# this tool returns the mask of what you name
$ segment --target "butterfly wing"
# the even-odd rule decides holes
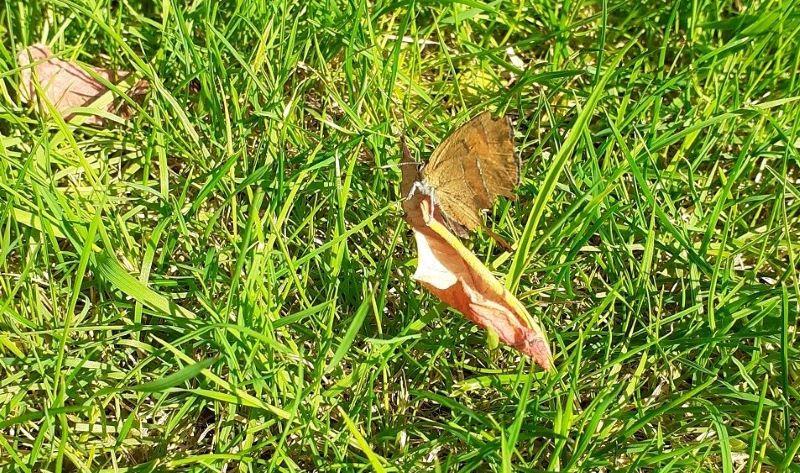
[[[422,171],[422,175],[427,184],[435,190],[437,202],[447,217],[471,231],[482,225],[481,211],[491,207],[497,195],[513,198],[513,190],[519,182],[520,162],[514,151],[513,135],[507,117],[494,119],[489,112],[483,112],[457,129],[436,148],[427,164]]]

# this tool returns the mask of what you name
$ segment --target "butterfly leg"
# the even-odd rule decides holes
[[[406,197],[406,199],[410,199],[417,191],[422,191],[423,189],[422,183],[418,181],[417,181],[415,182],[414,182],[411,188]]]

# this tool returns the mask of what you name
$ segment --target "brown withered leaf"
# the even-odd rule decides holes
[[[418,265],[413,277],[440,300],[457,310],[480,327],[493,329],[498,335],[500,340],[529,356],[543,369],[548,370],[552,368],[552,357],[546,335],[524,307],[460,241],[443,225],[441,213],[436,208],[431,218],[429,197],[418,192],[403,201],[405,217],[413,230],[418,250]],[[407,196],[411,186],[419,177],[419,165],[407,160],[401,166],[403,177],[400,190]]]
[[[46,106],[37,100],[38,96],[35,85],[37,82],[47,101],[68,121],[75,116],[74,109],[78,107],[87,107],[107,92],[108,88],[78,65],[54,57],[47,45],[35,44],[24,49],[18,55],[17,60],[21,70],[21,79],[20,90],[23,101],[27,103],[38,102],[40,112],[48,110]],[[129,71],[116,71],[92,66],[93,73],[113,84],[119,84],[131,75]],[[104,107],[104,111],[115,113],[123,118],[129,117],[133,111],[128,104],[119,100]],[[140,80],[125,93],[133,100],[140,101],[147,92],[149,85],[146,81]],[[99,125],[104,124],[104,119],[98,115],[89,115],[84,119],[84,124]]]

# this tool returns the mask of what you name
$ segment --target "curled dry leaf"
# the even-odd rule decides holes
[[[417,193],[403,201],[405,217],[413,230],[418,250],[418,265],[413,277],[439,299],[462,313],[471,321],[484,328],[490,328],[498,334],[500,340],[528,355],[543,369],[548,370],[552,367],[552,357],[545,334],[525,308],[491,273],[442,223],[442,217],[436,207],[431,217],[429,197]],[[414,183],[419,177],[419,164],[408,161],[401,165],[403,176],[401,188],[405,197]]]
[[[36,44],[26,48],[18,54],[17,60],[21,70],[21,80],[20,89],[23,102],[30,103],[38,97],[35,84],[39,85],[47,101],[68,121],[75,116],[74,108],[90,106],[93,102],[107,92],[108,88],[78,65],[54,57],[46,45]],[[129,71],[114,71],[102,68],[92,67],[92,71],[98,76],[113,84],[119,84],[131,75]],[[134,100],[142,100],[150,85],[145,81],[140,80],[127,91],[127,95]],[[104,111],[115,113],[124,118],[130,117],[132,111],[130,105],[121,102],[103,107]],[[95,125],[101,125],[105,122],[100,115],[88,115],[83,123]],[[44,104],[40,104],[39,111],[48,110]]]

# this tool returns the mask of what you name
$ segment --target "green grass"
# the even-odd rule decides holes
[[[798,349],[800,214],[800,5],[792,0],[637,2],[608,1],[524,2],[463,0],[434,2],[228,1],[1,0],[0,24],[0,470],[5,471],[574,471],[800,471],[800,357]],[[554,348],[556,371],[545,375],[509,348],[492,349],[485,333],[429,296],[412,280],[416,251],[399,206],[399,138],[405,133],[418,156],[425,157],[449,129],[487,107],[513,116],[524,170],[518,201],[499,203],[489,218],[496,231],[520,245],[516,254],[503,254],[482,234],[470,245],[544,325]],[[19,102],[16,51],[39,40],[65,59],[133,71],[153,84],[149,97],[132,120],[104,130],[40,117]]]

